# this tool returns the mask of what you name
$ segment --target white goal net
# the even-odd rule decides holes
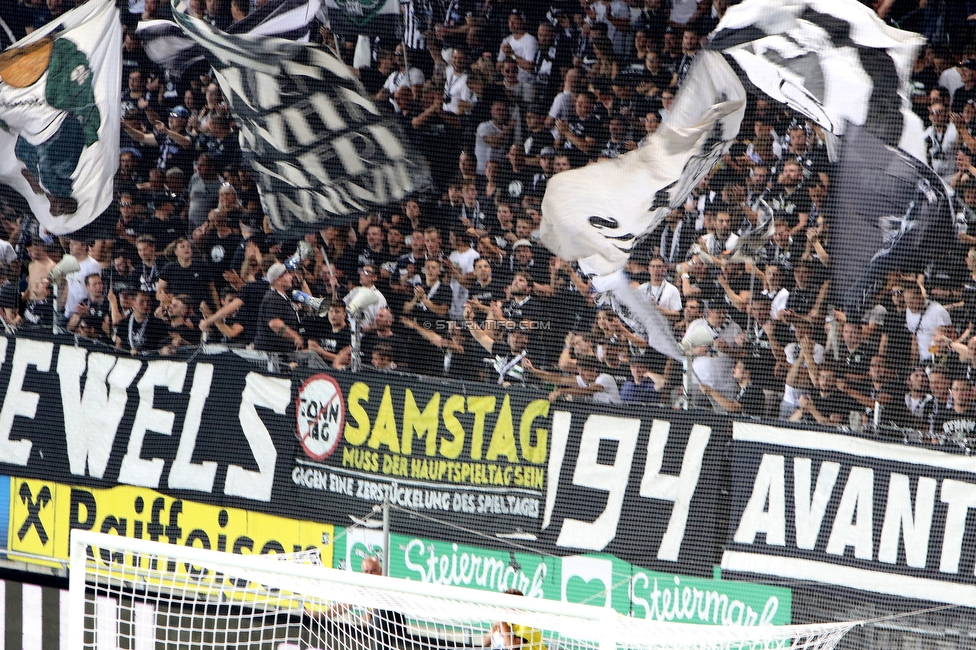
[[[470,648],[541,650],[603,650],[761,648],[831,649],[856,622],[780,627],[722,627],[652,622],[623,616],[608,608],[554,602],[336,570],[319,565],[315,555],[279,556],[245,556],[74,530],[71,545],[68,646],[74,650],[444,650]]]

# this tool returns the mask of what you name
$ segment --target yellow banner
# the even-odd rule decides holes
[[[75,529],[89,530],[180,545],[246,554],[290,553],[317,548],[324,566],[332,567],[334,526],[172,498],[146,488],[119,486],[108,489],[91,489],[32,479],[11,478],[11,500],[9,512],[9,557],[45,565],[43,558],[50,558],[53,565],[61,565],[69,559],[70,530]]]

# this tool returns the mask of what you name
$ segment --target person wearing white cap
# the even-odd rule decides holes
[[[303,336],[304,332],[298,306],[289,296],[294,276],[294,272],[286,268],[284,264],[277,262],[268,269],[267,276],[270,286],[262,301],[258,315],[258,326],[254,341],[256,349],[272,352],[289,352],[303,349],[305,344]]]

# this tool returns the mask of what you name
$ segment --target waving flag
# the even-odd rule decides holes
[[[331,220],[355,215],[388,205],[425,186],[430,178],[424,159],[405,145],[395,119],[382,115],[370,100],[362,95],[358,81],[339,60],[322,47],[273,38],[231,35],[176,10],[174,18],[190,38],[202,45],[241,132],[241,143],[257,176],[264,206],[276,233],[296,236],[320,229]]]
[[[24,196],[37,220],[50,232],[58,235],[74,232],[94,221],[112,202],[113,178],[118,165],[121,70],[121,29],[118,12],[111,0],[92,0],[27,36],[0,55],[0,153],[0,180]]]
[[[733,70],[719,54],[703,51],[697,56],[692,70],[669,115],[645,146],[615,159],[560,173],[549,179],[543,201],[542,242],[561,258],[581,262],[586,270],[602,275],[614,272],[624,267],[638,238],[658,225],[670,210],[682,204],[692,190],[728,149],[737,134],[745,109],[746,97],[744,89]]]
[[[313,22],[321,6],[321,0],[271,0],[254,9],[248,16],[228,27],[227,34],[248,34],[258,36],[269,36],[297,41],[308,41]],[[136,32],[141,38],[146,54],[156,63],[180,75],[193,64],[205,61],[205,48],[185,34],[180,26],[169,20],[139,21]]]
[[[857,3],[832,0],[805,0],[784,3],[772,0],[750,0],[730,9],[713,36],[708,49],[722,52],[735,63],[744,83],[790,107],[840,137],[838,170],[832,182],[826,214],[832,215],[830,245],[833,299],[850,313],[859,315],[873,300],[888,271],[915,269],[918,260],[933,261],[951,249],[946,243],[954,240],[949,195],[942,181],[925,163],[923,125],[911,108],[907,90],[916,52],[923,42],[919,35],[886,26],[871,10]]]
[[[863,126],[888,145],[898,147],[924,160],[924,149],[921,145],[922,122],[911,110],[906,90],[916,52],[924,41],[919,35],[887,26],[868,8],[859,3],[839,0],[748,0],[730,8],[712,36],[708,49],[724,53],[738,65],[744,83],[805,116],[835,135],[843,135],[846,124]]]
[[[376,16],[388,14],[400,14],[400,0],[325,0],[326,7],[334,11],[338,11],[344,17],[355,25],[362,27],[371,22]]]

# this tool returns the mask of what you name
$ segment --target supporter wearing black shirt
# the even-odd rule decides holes
[[[165,250],[171,243],[184,236],[186,232],[186,224],[179,219],[175,212],[175,200],[170,196],[163,196],[155,203],[153,216],[143,220],[137,224],[136,231],[140,236],[147,235],[152,237],[158,250]]]
[[[791,234],[796,234],[806,229],[808,223],[811,204],[809,194],[803,184],[803,173],[802,166],[794,160],[783,163],[783,171],[779,174],[777,183],[765,193],[764,197],[766,201],[774,211],[777,218],[783,218],[788,222]]]
[[[394,317],[390,308],[381,308],[377,313],[373,329],[363,335],[361,343],[361,355],[364,360],[370,359],[375,346],[381,343],[387,344],[394,350],[394,360],[398,366],[409,365],[409,358],[405,353],[407,349],[405,339],[394,331]]]
[[[389,278],[389,273],[384,270],[387,263],[393,261],[386,249],[384,244],[385,240],[385,234],[383,228],[380,224],[374,223],[366,227],[365,237],[363,242],[357,253],[357,264],[359,268],[368,265],[380,270],[382,277]]]
[[[305,348],[303,325],[296,305],[287,294],[291,289],[295,274],[279,262],[272,265],[266,273],[270,286],[262,301],[258,314],[256,331],[254,342],[256,349],[272,352],[291,352]]]
[[[835,370],[829,366],[823,365],[817,369],[817,375],[820,391],[811,396],[804,395],[800,397],[800,408],[790,417],[790,421],[813,420],[822,425],[837,425],[847,422],[851,411],[860,411],[861,407],[849,396],[838,389]]]
[[[591,93],[585,92],[578,95],[574,105],[575,113],[572,119],[567,122],[556,120],[556,128],[558,133],[557,144],[567,150],[580,152],[584,157],[594,156],[598,153],[597,149],[598,145],[604,138],[604,128],[594,111],[595,99]]]
[[[200,302],[219,302],[214,299],[216,293],[212,278],[211,267],[203,261],[194,260],[192,244],[185,237],[176,241],[175,252],[177,261],[169,263],[162,269],[157,287],[157,298],[161,304],[167,305],[171,296],[182,294],[188,295],[191,300],[191,307],[199,307]]]
[[[36,281],[31,290],[29,300],[25,303],[22,318],[21,328],[29,330],[44,330],[51,331],[53,327],[53,305],[50,299],[50,280],[45,276]]]
[[[715,389],[704,384],[700,384],[702,392],[712,398],[720,408],[729,413],[746,415],[754,417],[761,417],[765,409],[765,396],[761,387],[752,380],[758,368],[750,358],[738,360],[733,369],[733,378],[738,385],[738,391],[734,399],[730,399]]]
[[[449,282],[441,281],[442,271],[440,260],[429,258],[424,262],[424,282],[414,287],[414,295],[403,307],[404,314],[414,318],[421,327],[430,330],[446,331],[444,320],[450,307],[453,297]]]
[[[123,350],[129,350],[134,353],[139,352],[148,352],[158,350],[168,335],[168,328],[166,323],[153,315],[151,299],[148,293],[139,291],[133,301],[133,310],[129,317],[122,321],[117,331],[116,340],[116,348]]]
[[[244,325],[245,329],[240,342],[245,344],[253,341],[258,328],[258,316],[263,299],[269,288],[269,281],[263,276],[253,281],[246,283],[239,292],[238,298],[242,303],[240,310],[240,320]]]
[[[475,279],[469,288],[469,303],[476,303],[471,306],[481,313],[478,319],[480,323],[484,319],[484,315],[488,313],[493,302],[506,300],[505,283],[493,276],[491,264],[486,258],[480,258],[474,262]]]
[[[951,390],[953,403],[951,408],[946,412],[941,425],[941,432],[948,440],[961,441],[976,438],[976,404],[973,400],[973,384],[964,378],[955,378],[951,385]]]
[[[199,345],[201,337],[201,332],[192,318],[191,298],[185,294],[180,294],[172,297],[168,305],[164,308],[166,317],[168,321],[169,345],[176,347]]]
[[[304,323],[306,327],[309,350],[316,353],[329,364],[335,367],[340,367],[348,363],[348,350],[351,345],[351,331],[347,321],[345,302],[337,301],[330,305],[326,318],[314,316],[306,319]]]
[[[232,265],[235,251],[239,248],[242,241],[241,236],[227,224],[227,212],[219,208],[210,211],[207,222],[193,231],[193,238],[195,247],[202,252],[204,259],[211,265],[211,276],[218,284],[223,284],[223,272],[234,269],[238,270]]]
[[[71,316],[67,324],[67,329],[74,332],[83,318],[90,317],[100,322],[98,330],[107,334],[109,330],[110,310],[108,302],[105,298],[104,283],[100,274],[96,273],[87,276],[84,281],[88,296],[80,302]]]

